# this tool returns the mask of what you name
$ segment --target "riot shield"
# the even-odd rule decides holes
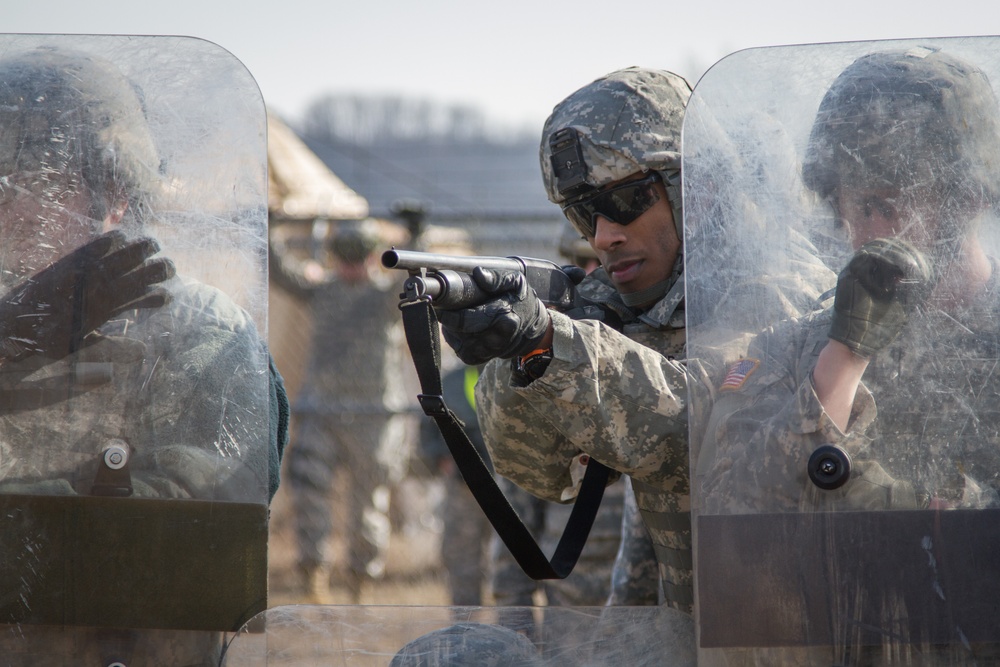
[[[244,667],[300,666],[314,664],[407,667],[465,666],[492,665],[508,667],[594,667],[610,665],[677,667],[695,664],[690,638],[694,625],[689,615],[667,607],[611,607],[545,608],[515,607],[504,608],[507,613],[519,612],[533,619],[531,630],[523,623],[513,627],[500,623],[497,608],[473,607],[315,606],[297,605],[272,608],[254,618],[229,644],[223,664]]]
[[[0,37],[0,528],[0,653],[13,664],[214,664],[220,655],[223,636],[266,607],[269,462],[269,369],[266,345],[266,126],[264,105],[253,78],[231,54],[208,42],[178,37],[4,35]]]
[[[692,387],[692,424],[692,473],[699,664],[822,665],[901,664],[992,664],[1000,655],[996,602],[1000,586],[1000,537],[997,533],[998,350],[996,243],[1000,133],[994,83],[1000,80],[997,38],[979,37],[793,46],[746,50],[722,59],[699,82],[688,106],[683,137],[689,363],[706,369],[706,386]],[[828,382],[850,370],[858,372],[845,394]]]

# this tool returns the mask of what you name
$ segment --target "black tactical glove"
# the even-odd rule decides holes
[[[169,301],[169,293],[155,285],[175,275],[174,263],[164,258],[148,259],[160,250],[157,242],[149,238],[128,241],[122,232],[110,232],[75,250],[16,286],[0,298],[0,361],[18,361],[35,354],[52,359],[60,359],[88,345],[86,337],[114,316],[128,309],[161,307]]]
[[[472,273],[473,279],[482,291],[494,297],[480,305],[464,309],[438,311],[438,318],[443,328],[444,338],[466,365],[483,364],[493,358],[508,358],[526,354],[535,349],[545,335],[550,319],[545,307],[528,285],[523,274],[516,271],[494,271],[478,267]]]
[[[846,345],[856,354],[863,357],[872,357],[895,339],[905,324],[910,313],[927,298],[933,286],[933,271],[928,259],[920,252],[900,239],[888,238],[871,241],[860,248],[839,276],[829,337]]]

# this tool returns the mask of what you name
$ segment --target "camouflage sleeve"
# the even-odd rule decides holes
[[[477,404],[485,439],[498,472],[535,494],[549,499],[566,501],[574,495],[580,476],[571,469],[581,451],[619,472],[628,474],[665,490],[683,487],[686,492],[688,463],[685,371],[683,365],[654,351],[595,321],[575,321],[553,312],[553,359],[543,376],[526,387],[513,387],[508,362],[491,362],[477,386]]]
[[[136,496],[186,497],[252,501],[270,498],[270,469],[274,462],[268,427],[270,398],[267,348],[248,314],[218,290],[191,283],[177,289],[172,312],[162,311],[151,315],[145,327],[147,342],[157,337],[157,332],[168,331],[173,342],[162,351],[143,391],[137,393],[138,407],[126,430],[127,439],[138,447],[132,472]]]
[[[751,343],[746,357],[730,365],[719,380],[717,398],[710,417],[696,470],[696,482],[700,488],[704,510],[710,513],[738,513],[752,511],[794,511],[809,507],[815,509],[840,501],[850,492],[858,502],[870,444],[867,432],[875,416],[874,401],[865,386],[859,387],[847,433],[841,432],[828,416],[815,393],[811,373],[818,352],[825,343],[827,322],[805,321],[802,328],[788,328],[763,334]],[[822,444],[836,444],[863,462],[846,486],[821,496],[808,478],[807,463],[812,452]],[[868,480],[875,481],[873,470]]]
[[[497,473],[538,497],[558,502],[562,501],[563,490],[573,486],[569,467],[570,461],[579,451],[528,403],[512,386],[509,362],[495,359],[484,368],[476,387],[476,402],[482,435]]]

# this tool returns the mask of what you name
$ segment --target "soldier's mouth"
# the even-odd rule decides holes
[[[636,278],[643,263],[639,258],[634,260],[628,260],[617,262],[608,267],[608,273],[612,280],[617,284],[626,283]]]

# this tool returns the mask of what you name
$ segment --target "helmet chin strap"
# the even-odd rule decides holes
[[[629,307],[636,308],[653,304],[665,295],[670,285],[670,279],[668,278],[642,290],[635,292],[621,294],[622,301]]]

